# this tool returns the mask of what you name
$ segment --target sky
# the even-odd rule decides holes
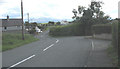
[[[72,11],[73,9],[77,9],[79,5],[83,6],[88,7],[88,5],[90,5],[91,0],[23,0],[24,12],[24,18],[26,21],[27,17],[27,13],[29,13],[30,19],[31,21],[36,19],[43,18],[47,18],[47,19],[49,18],[55,20],[53,19],[64,20],[71,20],[74,15],[73,15]],[[21,0],[0,0],[0,19],[5,18],[6,18],[7,14],[8,16],[9,14],[10,18],[20,18],[21,16]],[[102,11],[106,12],[105,13],[105,15],[108,15],[113,18],[113,19],[118,17],[118,3],[120,0],[95,0],[98,1],[103,1],[104,3],[102,9]]]

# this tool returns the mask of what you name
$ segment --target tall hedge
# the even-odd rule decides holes
[[[108,33],[108,34],[112,33],[112,24],[96,24],[98,25],[93,25],[92,28],[92,32],[93,34],[97,34]]]
[[[112,43],[115,48],[118,49],[118,21],[113,21],[112,24]],[[119,26],[120,26],[120,25],[119,24]],[[120,33],[120,32],[119,31],[119,33]]]
[[[74,23],[74,24],[65,25],[61,26],[58,26],[50,28],[50,30],[49,34],[53,36],[77,36],[81,35],[81,36],[85,35],[83,28],[84,30],[84,26],[82,24],[78,23]]]

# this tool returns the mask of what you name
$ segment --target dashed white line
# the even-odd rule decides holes
[[[51,46],[46,47],[43,51],[45,51],[54,45],[54,44],[49,45]]]
[[[49,46],[42,50],[45,51],[54,45],[55,44],[52,44]],[[60,42],[58,41],[60,40],[56,39],[56,43]]]
[[[92,50],[94,50],[94,45],[92,40]]]
[[[56,40],[56,43],[60,42],[58,41],[60,40]]]
[[[36,56],[34,55],[33,55],[29,57],[13,65],[6,69],[9,69],[18,65],[34,57]]]
[[[36,56],[34,55],[33,55],[29,57],[13,65],[6,69],[9,69],[18,65]],[[46,47],[43,51],[45,51],[54,45],[54,44],[49,45],[51,46]],[[57,43],[60,41],[57,39],[56,42]],[[42,35],[41,37],[43,37]]]

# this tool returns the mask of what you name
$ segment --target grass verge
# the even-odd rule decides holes
[[[33,37],[32,35],[26,34],[25,35],[25,40],[20,39],[22,38],[21,34],[13,34],[7,33],[3,33],[2,40],[2,51],[10,50],[11,49],[24,45],[38,40],[38,39]]]
[[[118,66],[118,53],[112,45],[110,45],[107,50],[108,54],[108,55],[113,61],[113,65]]]

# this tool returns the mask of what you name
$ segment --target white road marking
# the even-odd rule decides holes
[[[6,69],[9,69],[18,65],[34,57],[36,56],[34,55],[33,55],[29,57],[13,65]]]
[[[54,45],[54,44],[49,45],[51,46],[46,47],[43,51],[45,51]]]
[[[45,51],[54,45],[55,44],[52,44],[49,46],[42,50]],[[58,41],[60,40],[56,39],[56,43],[60,42]]]
[[[18,65],[36,56],[34,55],[33,55],[29,57],[13,65],[6,69],[9,69]],[[43,51],[45,51],[54,45],[54,44],[49,45],[51,46],[46,47]],[[56,42],[57,43],[60,41],[57,39]],[[43,37],[43,35],[40,36]]]
[[[94,45],[92,40],[92,50],[94,50]]]
[[[60,41],[57,39],[56,42],[57,43]]]

